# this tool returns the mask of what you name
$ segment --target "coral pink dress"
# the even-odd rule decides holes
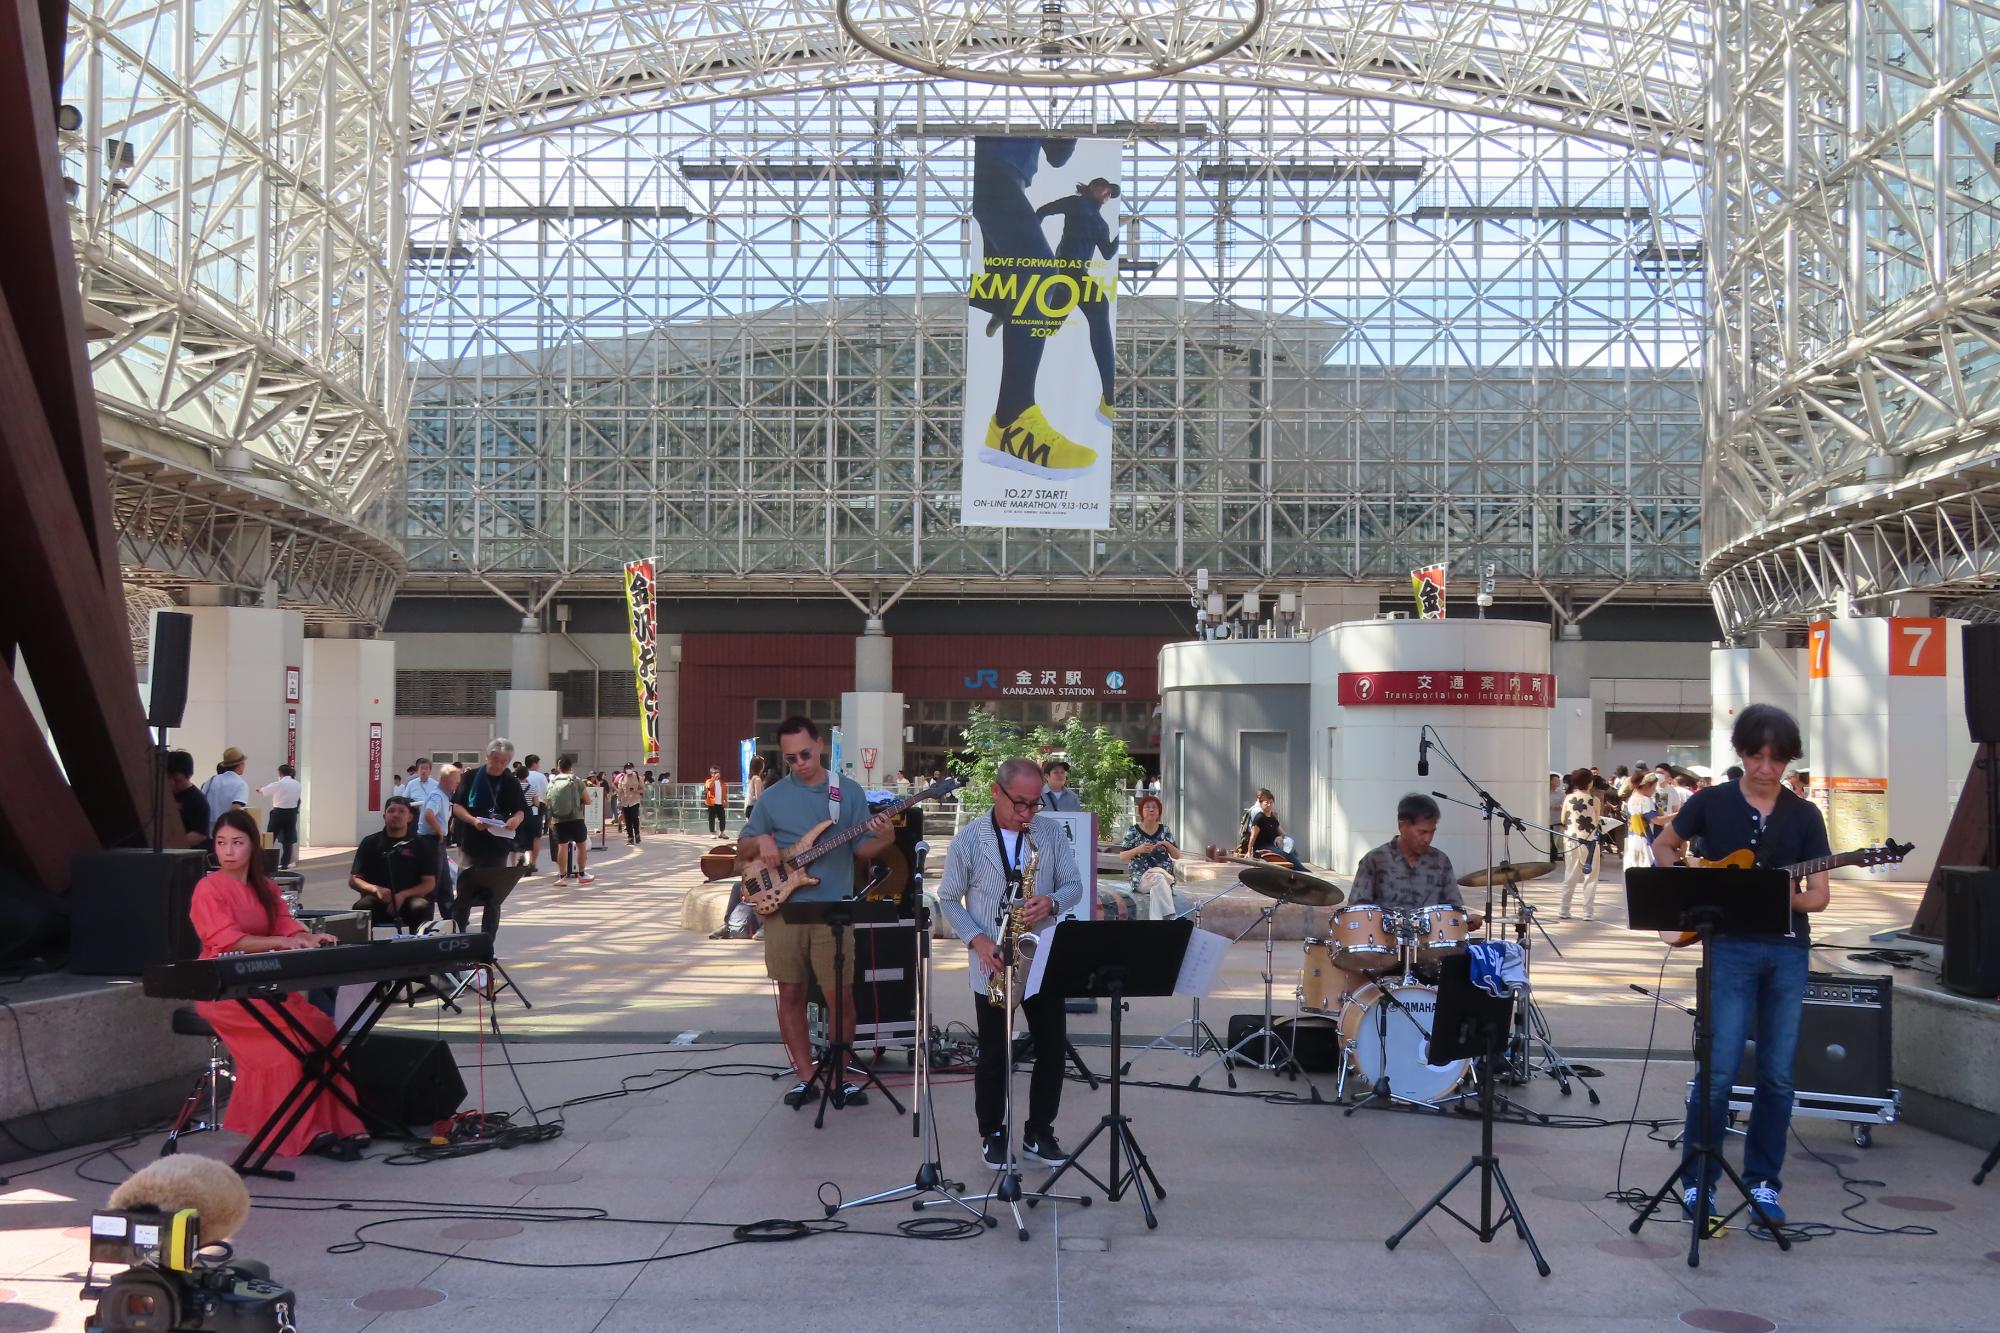
[[[200,1001],[194,1008],[210,1023],[231,1053],[237,1076],[224,1119],[224,1128],[247,1136],[255,1134],[301,1078],[301,1064],[238,1001]],[[280,900],[275,921],[252,887],[219,869],[204,876],[193,892],[190,916],[203,944],[203,959],[236,950],[246,935],[285,936],[307,933]],[[278,1155],[300,1156],[317,1135],[329,1131],[342,1136],[364,1133],[360,1120],[337,1098],[329,1094],[318,1097],[276,1148]],[[278,1001],[323,1043],[331,1039],[335,1030],[329,1017],[296,991]],[[338,1085],[352,1097],[352,1089],[343,1078]],[[289,1029],[284,1019],[273,1015],[274,1021]]]

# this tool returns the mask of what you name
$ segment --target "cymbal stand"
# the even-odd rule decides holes
[[[1232,1066],[1238,1061],[1266,1072],[1286,1071],[1294,1082],[1301,1076],[1290,1043],[1275,1030],[1274,997],[1274,916],[1279,907],[1290,905],[1292,900],[1288,898],[1268,903],[1258,914],[1265,933],[1264,1002],[1262,1026],[1220,1053],[1189,1081],[1187,1088],[1199,1088],[1201,1079],[1216,1063],[1223,1066],[1229,1088],[1237,1087]],[[1265,1042],[1262,1059],[1253,1059],[1243,1050],[1261,1038]],[[1232,943],[1240,941],[1259,924],[1254,921],[1233,939]],[[1313,1100],[1322,1100],[1313,1087]],[[1312,1088],[1311,1078],[1305,1079]]]
[[[1208,1050],[1219,1052],[1225,1050],[1224,1043],[1201,1018],[1201,997],[1197,994],[1191,998],[1191,1018],[1175,1025],[1146,1045],[1145,1050],[1162,1049],[1173,1050],[1191,1057],[1198,1057]],[[1233,885],[1199,901],[1171,919],[1179,919],[1191,916],[1198,931],[1201,927],[1201,912],[1204,907],[1230,892]],[[1189,1028],[1192,1045],[1183,1048],[1173,1037],[1184,1026]]]

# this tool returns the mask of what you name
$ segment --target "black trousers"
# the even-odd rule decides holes
[[[268,828],[280,852],[280,868],[289,868],[297,860],[299,807],[286,808],[273,808],[269,813]]]
[[[709,831],[714,834],[721,835],[726,831],[726,809],[724,805],[712,804],[706,807]]]
[[[640,815],[642,807],[638,804],[628,806],[621,806],[620,811],[626,836],[634,843],[641,840],[640,823]]]
[[[1017,1113],[1016,1122],[1022,1133],[1053,1129],[1066,1071],[1066,1019],[1062,997],[1043,992],[1022,1002],[1017,1027],[1024,1021],[1033,1041],[1034,1063],[1029,1083],[1025,1117]],[[981,1137],[990,1136],[1006,1127],[1006,1080],[1011,1054],[1006,1045],[1006,1017],[1001,1006],[990,1004],[982,995],[974,999],[980,1045],[979,1059],[975,1074],[975,1106]]]
[[[430,898],[417,898],[406,900],[399,910],[393,911],[382,901],[370,895],[356,902],[355,909],[368,911],[371,916],[371,924],[381,926],[398,925],[405,931],[414,932],[430,921],[436,909]]]
[[[478,907],[481,913],[481,932],[497,935],[502,905],[521,875],[507,866],[465,868],[461,871],[455,889],[452,918],[462,932],[466,928],[473,908]]]

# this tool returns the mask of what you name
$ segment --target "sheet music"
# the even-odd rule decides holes
[[[1054,937],[1061,925],[1059,921],[1037,933],[1039,943],[1032,959],[1022,993],[1023,999],[1032,998],[1038,994],[1042,984],[1048,960],[1053,950]]]
[[[1228,951],[1230,940],[1225,936],[1197,928],[1192,932],[1173,991],[1178,996],[1203,997],[1209,994],[1221,964]]]

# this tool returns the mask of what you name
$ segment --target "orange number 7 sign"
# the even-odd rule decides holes
[[[1826,679],[1828,674],[1829,640],[1829,621],[1817,621],[1808,626],[1809,679]]]
[[[1946,621],[1940,618],[1889,618],[1889,675],[1894,676],[1942,676],[1946,674]]]

